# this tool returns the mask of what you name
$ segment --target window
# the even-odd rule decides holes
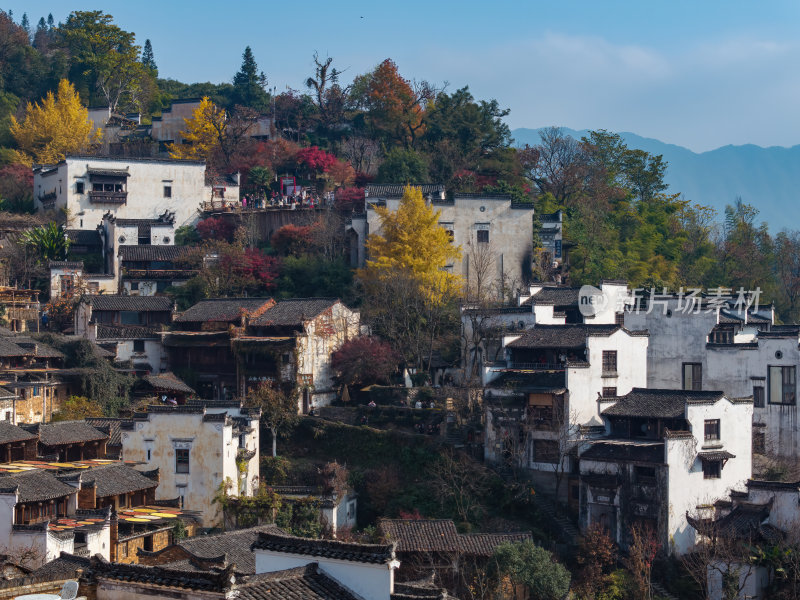
[[[795,366],[769,366],[768,374],[769,400],[769,404],[779,404],[792,405],[796,404],[796,389]]]
[[[76,193],[79,194],[84,194],[84,183],[83,181],[79,181],[77,182],[76,183]]]
[[[74,279],[72,275],[60,275],[60,281],[61,293],[62,295],[70,293],[73,289],[74,285]]]
[[[707,441],[715,441],[720,439],[720,419],[714,419],[712,420],[705,420],[704,425],[704,439]]]
[[[754,453],[763,454],[765,453],[765,432],[761,431],[762,432],[753,432],[752,445],[752,450]]]
[[[176,458],[176,473],[189,473],[189,465],[190,467],[189,458],[190,449],[176,449],[175,460]]]
[[[534,461],[542,463],[552,463],[554,464],[558,462],[558,442],[551,440],[533,440]]]
[[[615,313],[615,324],[617,325],[624,326],[624,313],[622,312],[617,312],[619,313]]]
[[[153,537],[154,536],[150,535],[149,536],[145,536],[143,539],[143,550],[145,551],[152,552],[153,550]]]
[[[172,187],[170,186],[165,185],[163,189],[163,194],[164,198],[171,198],[172,196]]]
[[[125,558],[129,557],[128,556],[128,542],[124,542],[120,544],[119,545],[119,551],[120,557]]]
[[[87,285],[87,292],[90,294],[98,294],[99,292],[99,282],[88,282]]]
[[[138,291],[139,289],[139,282],[131,282],[130,287],[131,291]]]
[[[704,479],[719,479],[721,476],[721,460],[714,460],[712,461],[703,461],[703,471]]]
[[[602,351],[602,369],[603,373],[615,373],[617,370],[617,351]]]
[[[186,486],[184,485],[177,485],[176,488],[177,493],[178,497],[180,500],[180,507],[183,508],[185,503],[185,498]]]
[[[120,323],[124,325],[137,325],[141,324],[140,313],[136,311],[119,311]]]
[[[151,449],[147,449],[147,459],[145,459],[149,462],[151,459]]]
[[[615,387],[603,387],[602,390],[602,396],[605,398],[612,398],[617,396],[617,388]]]
[[[488,229],[477,230],[477,242],[480,243],[488,243],[489,241],[489,233]]]
[[[143,340],[134,340],[133,343],[133,351],[137,353],[141,353],[145,352],[145,341]]]
[[[761,385],[757,385],[753,387],[753,401],[754,407],[761,408],[765,407],[765,388]]]
[[[702,365],[699,363],[683,363],[683,390],[700,391],[702,388]]]
[[[725,344],[733,344],[734,340],[734,334],[733,330],[727,329],[716,329],[712,331],[710,340],[712,343]]]
[[[651,483],[656,477],[655,467],[634,466],[634,471],[637,483]]]

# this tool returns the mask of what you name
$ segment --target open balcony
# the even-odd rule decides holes
[[[125,204],[127,200],[127,191],[91,191],[88,193],[90,202],[95,203]]]

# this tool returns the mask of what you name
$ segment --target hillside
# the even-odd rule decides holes
[[[774,147],[765,148],[753,145],[734,146],[730,145],[701,153],[696,153],[684,147],[641,136],[628,132],[620,132],[621,136],[629,147],[642,149],[653,154],[662,154],[669,165],[665,179],[673,192],[679,192],[695,202],[715,207],[721,214],[726,204],[733,202],[737,196],[759,209],[761,219],[767,221],[773,231],[795,227],[800,220],[800,207],[797,177],[800,172],[800,144],[790,148]],[[519,128],[512,131],[516,145],[535,144],[539,141],[538,129]],[[577,139],[587,134],[587,130],[577,131],[564,127],[565,131]]]

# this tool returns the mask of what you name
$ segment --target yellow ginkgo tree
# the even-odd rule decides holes
[[[209,161],[214,153],[220,145],[221,140],[225,135],[227,116],[224,109],[215,105],[208,97],[203,97],[200,104],[193,112],[190,118],[185,119],[185,130],[180,132],[183,142],[170,145],[169,151],[172,158],[179,159]]]
[[[88,117],[88,109],[84,107],[73,85],[67,79],[61,79],[56,95],[50,91],[40,104],[28,103],[23,120],[18,121],[12,115],[10,131],[17,144],[16,160],[24,164],[52,164],[61,161],[68,154],[86,151],[99,142],[103,132],[95,128]]]
[[[434,352],[442,352],[441,344],[446,344],[450,330],[457,326],[457,300],[463,292],[463,277],[446,269],[461,259],[461,249],[454,245],[448,231],[439,225],[440,213],[425,201],[420,189],[408,186],[396,212],[384,207],[376,207],[381,224],[380,232],[369,236],[367,243],[368,260],[365,267],[357,273],[365,291],[365,311],[374,331],[394,344],[396,349],[402,352],[409,366],[425,371],[429,365]]]

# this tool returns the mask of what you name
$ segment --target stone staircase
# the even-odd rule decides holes
[[[678,598],[671,594],[660,584],[656,582],[651,582],[651,587],[654,593],[659,596],[667,600],[678,600]]]
[[[570,519],[563,515],[556,507],[551,499],[541,494],[534,495],[534,502],[537,508],[555,525],[562,542],[571,545],[576,544],[579,533],[577,529]]]

